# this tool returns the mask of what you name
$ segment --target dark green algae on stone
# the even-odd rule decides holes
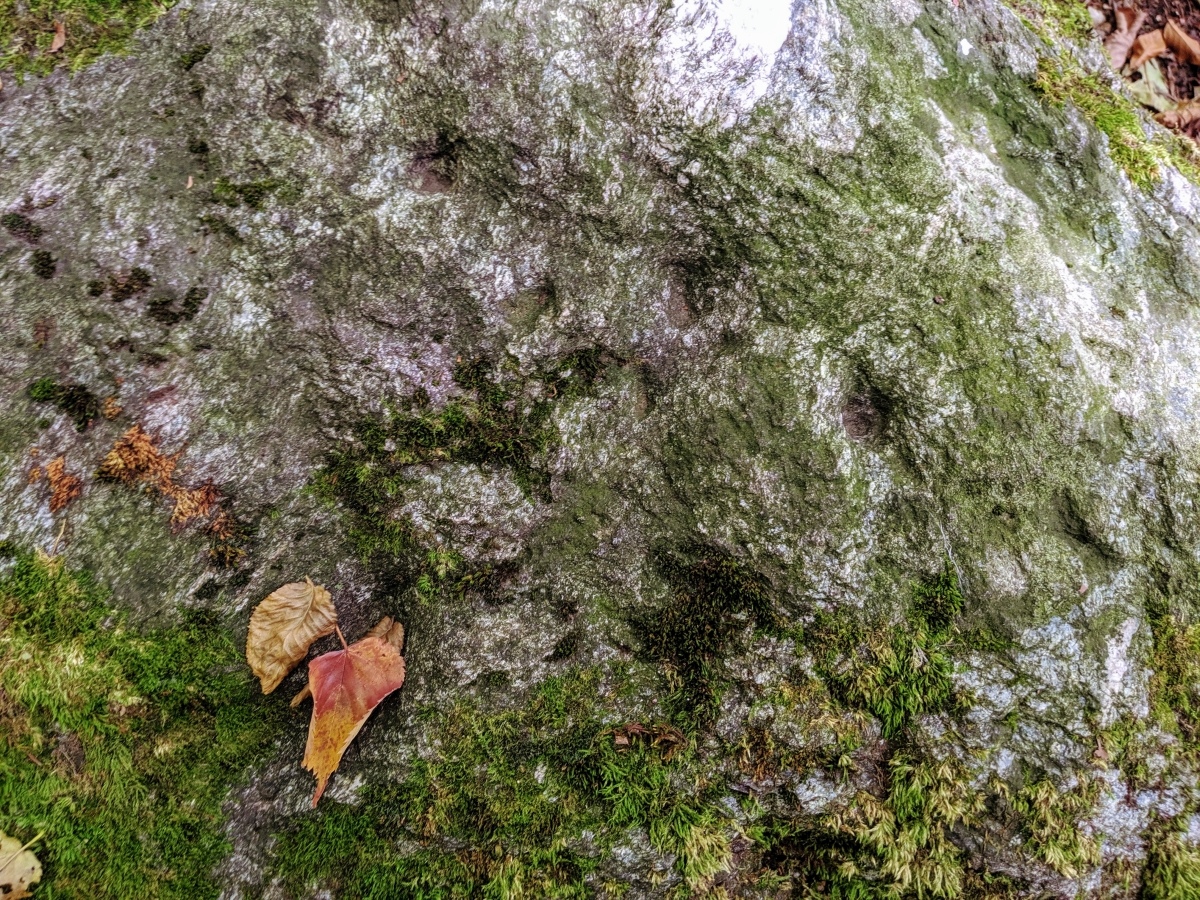
[[[131,39],[129,56],[3,88],[0,311],[12,343],[0,375],[0,529],[21,548],[14,573],[56,542],[68,566],[88,568],[126,615],[13,634],[51,656],[76,649],[100,673],[81,699],[5,707],[47,772],[8,748],[23,785],[53,784],[53,798],[92,797],[85,728],[126,751],[149,786],[114,825],[88,805],[79,819],[111,840],[113,897],[138,878],[162,896],[732,895],[745,896],[1181,896],[1194,881],[1196,783],[1190,658],[1196,585],[1195,191],[1170,170],[1144,188],[1129,181],[1084,113],[1034,88],[1047,47],[999,4],[799,3],[768,94],[753,109],[736,98],[737,63],[720,49],[689,57],[666,5],[599,2],[546,6],[256,2],[183,4]],[[307,574],[333,591],[349,639],[390,613],[408,625],[409,682],[363,728],[319,810],[308,812],[302,713],[244,691],[236,652],[250,607],[276,585]],[[109,447],[135,423],[151,432],[190,484],[214,483],[245,530],[245,556],[213,560],[202,523],[179,528],[159,497],[94,477]],[[143,653],[169,661],[199,615],[206,624],[184,681],[220,692],[122,714],[115,665],[139,691]],[[36,814],[27,797],[0,810],[0,827],[27,840],[45,828],[46,896],[81,894],[62,812]],[[84,494],[56,516],[29,468],[62,454]],[[209,750],[162,737],[190,717],[219,734]],[[4,676],[26,690],[34,679],[18,652]],[[172,761],[201,753],[198,787]],[[141,810],[153,810],[136,840],[116,841]],[[82,775],[71,774],[72,733],[85,747]],[[109,396],[122,408],[113,420],[90,411]]]

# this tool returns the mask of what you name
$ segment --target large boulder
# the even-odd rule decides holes
[[[0,311],[0,535],[90,570],[141,627],[169,628],[185,609],[208,609],[242,640],[250,608],[281,583],[309,576],[331,590],[349,638],[388,613],[407,624],[408,684],[368,724],[312,814],[299,726],[247,772],[232,772],[225,833],[233,849],[214,875],[226,896],[407,896],[414,885],[537,892],[568,884],[655,897],[683,887],[732,894],[980,896],[1162,896],[1197,875],[1197,601],[1200,597],[1200,197],[1146,124],[1147,178],[1053,79],[1084,84],[1129,116],[1095,49],[1034,28],[994,0],[799,0],[741,13],[618,0],[488,3],[366,0],[205,0],[180,6],[138,35],[129,53],[0,91]],[[663,803],[621,813],[622,783],[574,782],[546,736],[586,719],[612,766],[637,753],[664,770]],[[420,780],[475,794],[438,817],[387,816],[381,787]],[[110,454],[121,439],[168,463],[167,475],[119,468]],[[574,685],[567,718],[539,719],[549,685]],[[510,821],[489,823],[479,804],[511,788]],[[519,831],[531,804],[558,809],[555,826]],[[297,833],[324,840],[337,864],[314,862]],[[565,810],[602,810],[587,828]],[[61,455],[57,489],[44,469]]]

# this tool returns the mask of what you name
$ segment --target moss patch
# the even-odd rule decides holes
[[[72,419],[77,430],[81,432],[102,415],[102,404],[98,397],[85,387],[80,385],[60,384],[48,377],[43,377],[29,386],[28,395],[36,402],[51,403]]]
[[[11,212],[0,215],[0,226],[14,236],[35,244],[43,234],[43,228],[22,214]]]
[[[1091,39],[1092,28],[1086,5],[1074,0],[1036,0],[1032,3],[1009,2],[1022,19],[1057,51],[1055,56],[1040,59],[1035,87],[1056,104],[1071,102],[1109,139],[1109,151],[1113,159],[1139,187],[1148,188],[1160,178],[1162,164],[1172,165],[1194,182],[1200,183],[1200,154],[1193,143],[1175,134],[1159,132],[1147,138],[1138,106],[1132,100],[1114,91],[1101,77],[1086,72],[1071,53],[1060,44],[1063,37],[1079,42]]]
[[[45,280],[48,280],[54,277],[57,266],[57,261],[53,255],[49,251],[42,249],[32,251],[30,262],[31,269],[36,276]]]
[[[14,71],[19,79],[27,74],[46,75],[59,65],[76,71],[106,53],[123,53],[128,47],[130,38],[135,31],[152,23],[174,5],[176,0],[23,0],[0,0],[0,70]],[[55,22],[65,27],[65,42],[60,51],[51,54],[50,47],[55,35]]]
[[[232,783],[271,747],[283,705],[261,700],[226,627],[201,613],[192,613],[179,627],[144,634],[131,629],[109,607],[107,593],[83,575],[66,570],[59,559],[4,548],[12,566],[0,581],[0,829],[27,839],[44,832],[37,851],[46,868],[39,895],[59,897],[216,897],[220,891],[209,875],[229,849],[222,831],[222,803]]]
[[[886,625],[864,628],[857,623],[820,615],[814,627],[805,633],[805,640],[817,661],[818,669],[834,696],[846,706],[868,712],[880,721],[885,740],[899,739],[917,716],[950,710],[956,701],[951,679],[951,662],[948,643],[952,635],[951,627],[964,602],[953,574],[949,570],[914,586],[907,629]]]
[[[750,623],[766,628],[774,623],[766,581],[728,556],[706,547],[682,554],[659,552],[656,565],[673,590],[670,599],[660,607],[635,616],[631,624],[641,637],[643,652],[664,666],[671,689],[668,704],[678,725],[692,730],[711,721],[717,714],[725,683],[722,662],[738,633]]]
[[[591,896],[584,879],[630,828],[647,829],[652,847],[677,856],[676,871],[690,884],[698,888],[729,863],[729,846],[716,809],[682,777],[693,757],[688,747],[654,740],[655,728],[613,728],[596,702],[599,672],[581,670],[544,682],[515,710],[489,714],[467,704],[429,714],[424,725],[437,750],[414,763],[410,774],[398,784],[372,786],[363,792],[363,803],[352,807],[329,803],[303,818],[280,838],[274,866],[296,896],[308,895],[319,885],[347,897]]]
[[[456,368],[453,379],[462,393],[439,410],[432,409],[425,391],[418,391],[402,406],[392,404],[383,416],[360,419],[353,441],[332,451],[314,481],[318,494],[339,504],[346,513],[349,534],[365,558],[380,554],[386,557],[423,556],[415,545],[408,524],[389,515],[413,465],[455,462],[508,469],[527,493],[544,493],[548,484],[548,475],[537,460],[557,439],[549,419],[554,400],[573,397],[588,389],[601,372],[600,356],[575,354],[550,371],[528,379],[495,369],[484,360],[463,361]]]

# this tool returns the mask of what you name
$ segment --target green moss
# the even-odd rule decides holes
[[[171,296],[161,296],[153,298],[147,303],[146,312],[153,319],[169,327],[194,318],[208,294],[208,290],[204,288],[190,288],[181,300]]]
[[[428,715],[423,727],[437,751],[415,761],[408,777],[396,784],[370,786],[355,807],[329,803],[300,819],[278,842],[273,867],[297,897],[320,887],[331,888],[338,896],[363,898],[516,896],[581,897],[592,895],[584,879],[595,870],[602,856],[632,828],[645,828],[655,849],[677,855],[676,869],[691,885],[699,886],[729,863],[729,849],[718,813],[678,777],[693,757],[678,732],[662,727],[612,728],[595,702],[600,673],[589,669],[543,682],[517,710],[488,714],[466,703]]]
[[[355,428],[355,440],[332,451],[313,482],[318,495],[341,505],[350,535],[365,559],[379,554],[393,559],[418,554],[410,563],[414,569],[422,567],[424,555],[416,545],[407,522],[394,519],[389,515],[413,465],[455,462],[508,469],[527,493],[543,493],[548,485],[548,475],[539,465],[539,457],[554,444],[555,435],[549,419],[553,402],[585,392],[603,369],[599,355],[575,354],[554,369],[531,379],[494,371],[485,360],[464,361],[455,368],[454,379],[462,394],[434,412],[424,391],[414,394],[403,409],[392,405],[384,416],[361,419]]]
[[[1133,104],[1116,93],[1097,76],[1084,73],[1074,61],[1061,57],[1056,60],[1046,58],[1040,59],[1036,85],[1048,98],[1057,103],[1072,102],[1109,140],[1109,151],[1113,159],[1129,176],[1134,183],[1144,188],[1158,180],[1163,159],[1160,151],[1145,135],[1140,118]]]
[[[180,56],[180,63],[185,71],[189,71],[206,58],[211,51],[212,47],[208,44],[198,44]]]
[[[31,399],[37,402],[52,403],[62,412],[70,416],[77,430],[82,432],[94,421],[101,417],[102,406],[98,397],[85,387],[78,385],[60,384],[48,377],[43,377],[29,386],[28,393]]]
[[[1147,843],[1147,860],[1142,873],[1142,882],[1138,900],[1189,900],[1200,895],[1200,850],[1196,846],[1185,843],[1178,832],[1152,833]]]
[[[111,299],[115,302],[124,302],[146,290],[152,283],[151,274],[145,269],[135,265],[125,274],[113,274],[108,277],[106,288],[111,292]]]
[[[913,586],[904,626],[883,622],[868,628],[848,618],[823,615],[802,636],[835,705],[871,714],[881,723],[887,777],[880,780],[885,792],[860,792],[850,807],[819,818],[770,823],[763,837],[765,864],[792,878],[804,897],[828,897],[861,900],[915,896],[953,898],[981,879],[969,875],[951,836],[954,829],[973,824],[984,807],[985,795],[972,787],[967,772],[951,752],[929,746],[928,737],[918,740],[913,720],[920,715],[953,710],[958,702],[951,681],[951,651],[958,640],[957,619],[966,604],[950,566]],[[854,748],[843,746],[842,766],[851,764],[844,754]]]
[[[48,280],[54,277],[56,270],[57,262],[55,258],[49,251],[43,249],[39,249],[32,252],[30,265],[33,272],[37,277]]]
[[[241,234],[225,217],[218,215],[207,214],[199,217],[199,222],[209,233],[218,234],[236,243],[241,243]]]
[[[0,583],[0,830],[26,839],[42,832],[38,852],[46,871],[37,895],[67,898],[116,897],[216,897],[219,891],[210,874],[229,849],[223,830],[222,804],[232,783],[272,746],[283,705],[261,699],[225,626],[197,611],[172,629],[142,633],[132,629],[109,606],[107,593],[83,575],[66,570],[58,558],[18,553]]]
[[[19,80],[26,75],[47,75],[57,66],[76,70],[92,62],[104,53],[124,53],[135,30],[153,22],[175,4],[175,0],[13,0],[0,0],[0,70],[14,71]],[[64,24],[66,40],[61,50],[52,54],[49,50],[55,35],[55,22]]]
[[[1152,675],[1150,689],[1153,714],[1163,728],[1181,738],[1183,752],[1193,757],[1200,757],[1200,625],[1185,625],[1168,609],[1164,599],[1156,598],[1147,603],[1147,614],[1153,639],[1153,648],[1151,660]]]
[[[27,217],[18,213],[11,212],[0,215],[0,226],[14,236],[35,244],[43,233],[43,229]]]
[[[953,622],[964,604],[954,573],[948,567],[941,574],[914,586],[909,614],[910,628],[898,628],[883,624],[868,629],[848,620],[822,615],[803,637],[817,661],[819,671],[837,700],[849,707],[869,712],[880,721],[885,739],[894,740],[902,736],[916,716],[945,711],[954,707],[956,698],[951,679],[952,663],[948,652]]]
[[[643,653],[663,665],[672,690],[667,702],[678,724],[690,731],[711,721],[717,713],[726,680],[723,671],[723,660],[738,633],[751,623],[766,628],[775,623],[765,580],[729,556],[710,548],[691,548],[680,554],[662,550],[656,554],[655,566],[671,587],[671,597],[659,607],[633,616],[631,624],[641,639]]]
[[[816,821],[771,821],[755,836],[764,848],[764,864],[792,878],[800,897],[848,900],[892,900],[903,897],[955,898],[962,895],[967,876],[960,851],[950,840],[953,829],[972,823],[983,808],[983,796],[968,787],[966,775],[954,761],[921,760],[900,752],[888,761],[887,793],[881,798],[861,792],[850,809]]]
[[[1054,56],[1040,59],[1035,86],[1055,103],[1072,102],[1109,140],[1109,153],[1136,185],[1146,189],[1160,178],[1162,164],[1172,165],[1193,182],[1200,183],[1200,153],[1193,142],[1177,134],[1158,130],[1148,139],[1137,103],[1116,92],[1099,76],[1086,73],[1070,52],[1061,47],[1061,37],[1080,42],[1092,39],[1093,31],[1086,4],[1072,0],[1032,0],[1028,2],[1009,2],[1014,9],[1056,52]]]
[[[957,578],[947,561],[941,573],[930,579],[923,580],[914,586],[910,612],[918,627],[924,629],[931,641],[945,641],[949,636],[951,626],[958,615],[962,612],[965,601],[960,591]]]
[[[1084,834],[1079,827],[1079,820],[1093,811],[1098,795],[1098,785],[1083,775],[1076,787],[1062,792],[1050,779],[1042,778],[1011,793],[1003,783],[994,784],[1000,797],[1017,816],[1024,834],[1026,848],[1065,877],[1076,877],[1100,864],[1100,843],[1098,837]]]
[[[265,178],[254,181],[231,181],[219,177],[212,185],[212,199],[229,206],[234,206],[244,203],[252,209],[262,209],[267,198],[274,194],[286,202],[292,202],[298,195],[294,186],[281,179],[275,178]]]

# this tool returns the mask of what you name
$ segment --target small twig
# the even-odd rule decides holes
[[[65,533],[66,523],[67,525],[66,519],[64,518],[59,531],[50,552],[50,556],[54,557],[57,553],[59,545]]]

